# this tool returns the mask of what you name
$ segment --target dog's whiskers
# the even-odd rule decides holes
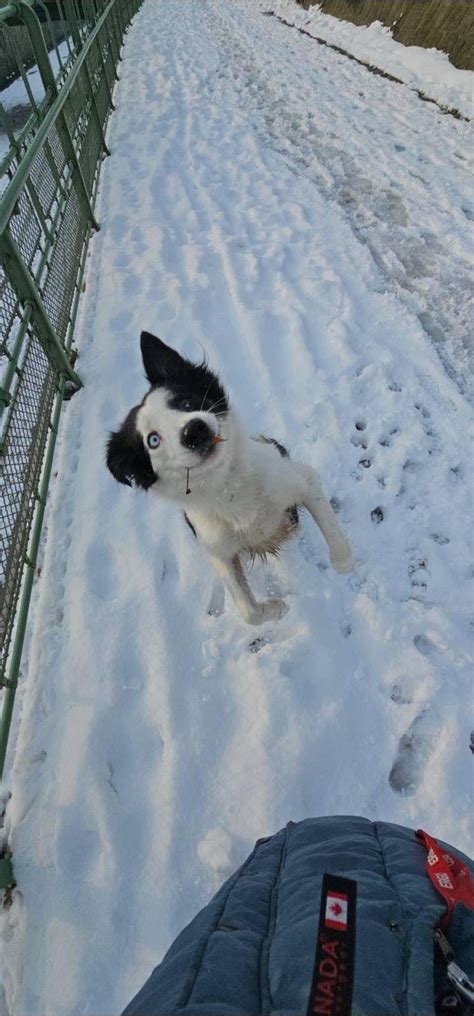
[[[202,411],[207,395],[212,384],[214,379],[212,377],[211,379],[204,395],[201,403],[200,410],[198,411]]]
[[[225,401],[225,396],[223,396],[212,405],[207,411],[210,412],[215,412],[215,408]],[[216,417],[218,415],[224,415],[224,412],[219,413],[215,413]]]

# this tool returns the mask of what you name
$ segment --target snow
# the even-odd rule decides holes
[[[262,6],[331,44],[339,46],[355,57],[388,73],[441,104],[454,109],[470,119],[473,114],[473,72],[457,68],[451,63],[447,54],[435,49],[428,49],[416,46],[406,46],[393,40],[391,28],[376,20],[368,26],[356,26],[343,20],[322,13],[319,4],[305,10],[291,0],[273,0]]]
[[[472,429],[465,305],[470,272],[468,124],[443,114],[405,87],[383,79],[263,14],[268,2],[147,0],[127,36],[99,201],[100,233],[94,238],[77,335],[84,389],[65,407],[47,522],[48,534],[21,683],[17,737],[10,750],[6,823],[19,889],[2,917],[5,1012],[41,1016],[116,1016],[187,921],[251,849],[255,840],[308,815],[349,813],[422,827],[466,850],[472,840],[470,677],[472,662],[472,543],[469,434]],[[291,607],[283,621],[252,630],[237,617],[177,510],[115,484],[104,466],[104,440],[145,392],[138,338],[145,327],[190,357],[199,358],[204,346],[248,428],[275,436],[299,459],[316,465],[358,559],[355,573],[344,578],[330,570],[325,544],[309,517],[279,560],[252,570],[255,593],[283,595]]]

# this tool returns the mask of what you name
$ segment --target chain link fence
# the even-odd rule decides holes
[[[35,64],[34,85],[17,48],[18,83],[22,83],[29,107],[27,121],[20,130],[0,103],[0,124],[9,144],[0,165],[0,683],[4,687],[0,742],[0,769],[2,773],[52,459],[62,400],[82,385],[74,369],[72,342],[89,236],[98,226],[93,213],[101,162],[108,153],[105,135],[124,33],[142,0],[55,0],[55,4],[18,0],[0,7],[0,40],[21,25],[28,33]],[[64,41],[58,46],[53,17],[60,19]]]

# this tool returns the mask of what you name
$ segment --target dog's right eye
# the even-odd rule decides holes
[[[184,412],[188,412],[191,411],[192,407],[191,401],[188,399],[184,399],[180,402],[179,409]]]
[[[150,449],[154,449],[158,448],[161,442],[161,436],[156,432],[150,432],[147,438],[147,444]]]

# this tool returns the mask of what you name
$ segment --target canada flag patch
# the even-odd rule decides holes
[[[345,893],[329,892],[326,899],[325,927],[338,930],[343,932],[347,931],[348,921],[348,897]]]
[[[306,1016],[351,1016],[354,975],[356,928],[356,912],[357,890],[356,882],[347,878],[326,873],[323,877],[322,883],[315,959]]]

